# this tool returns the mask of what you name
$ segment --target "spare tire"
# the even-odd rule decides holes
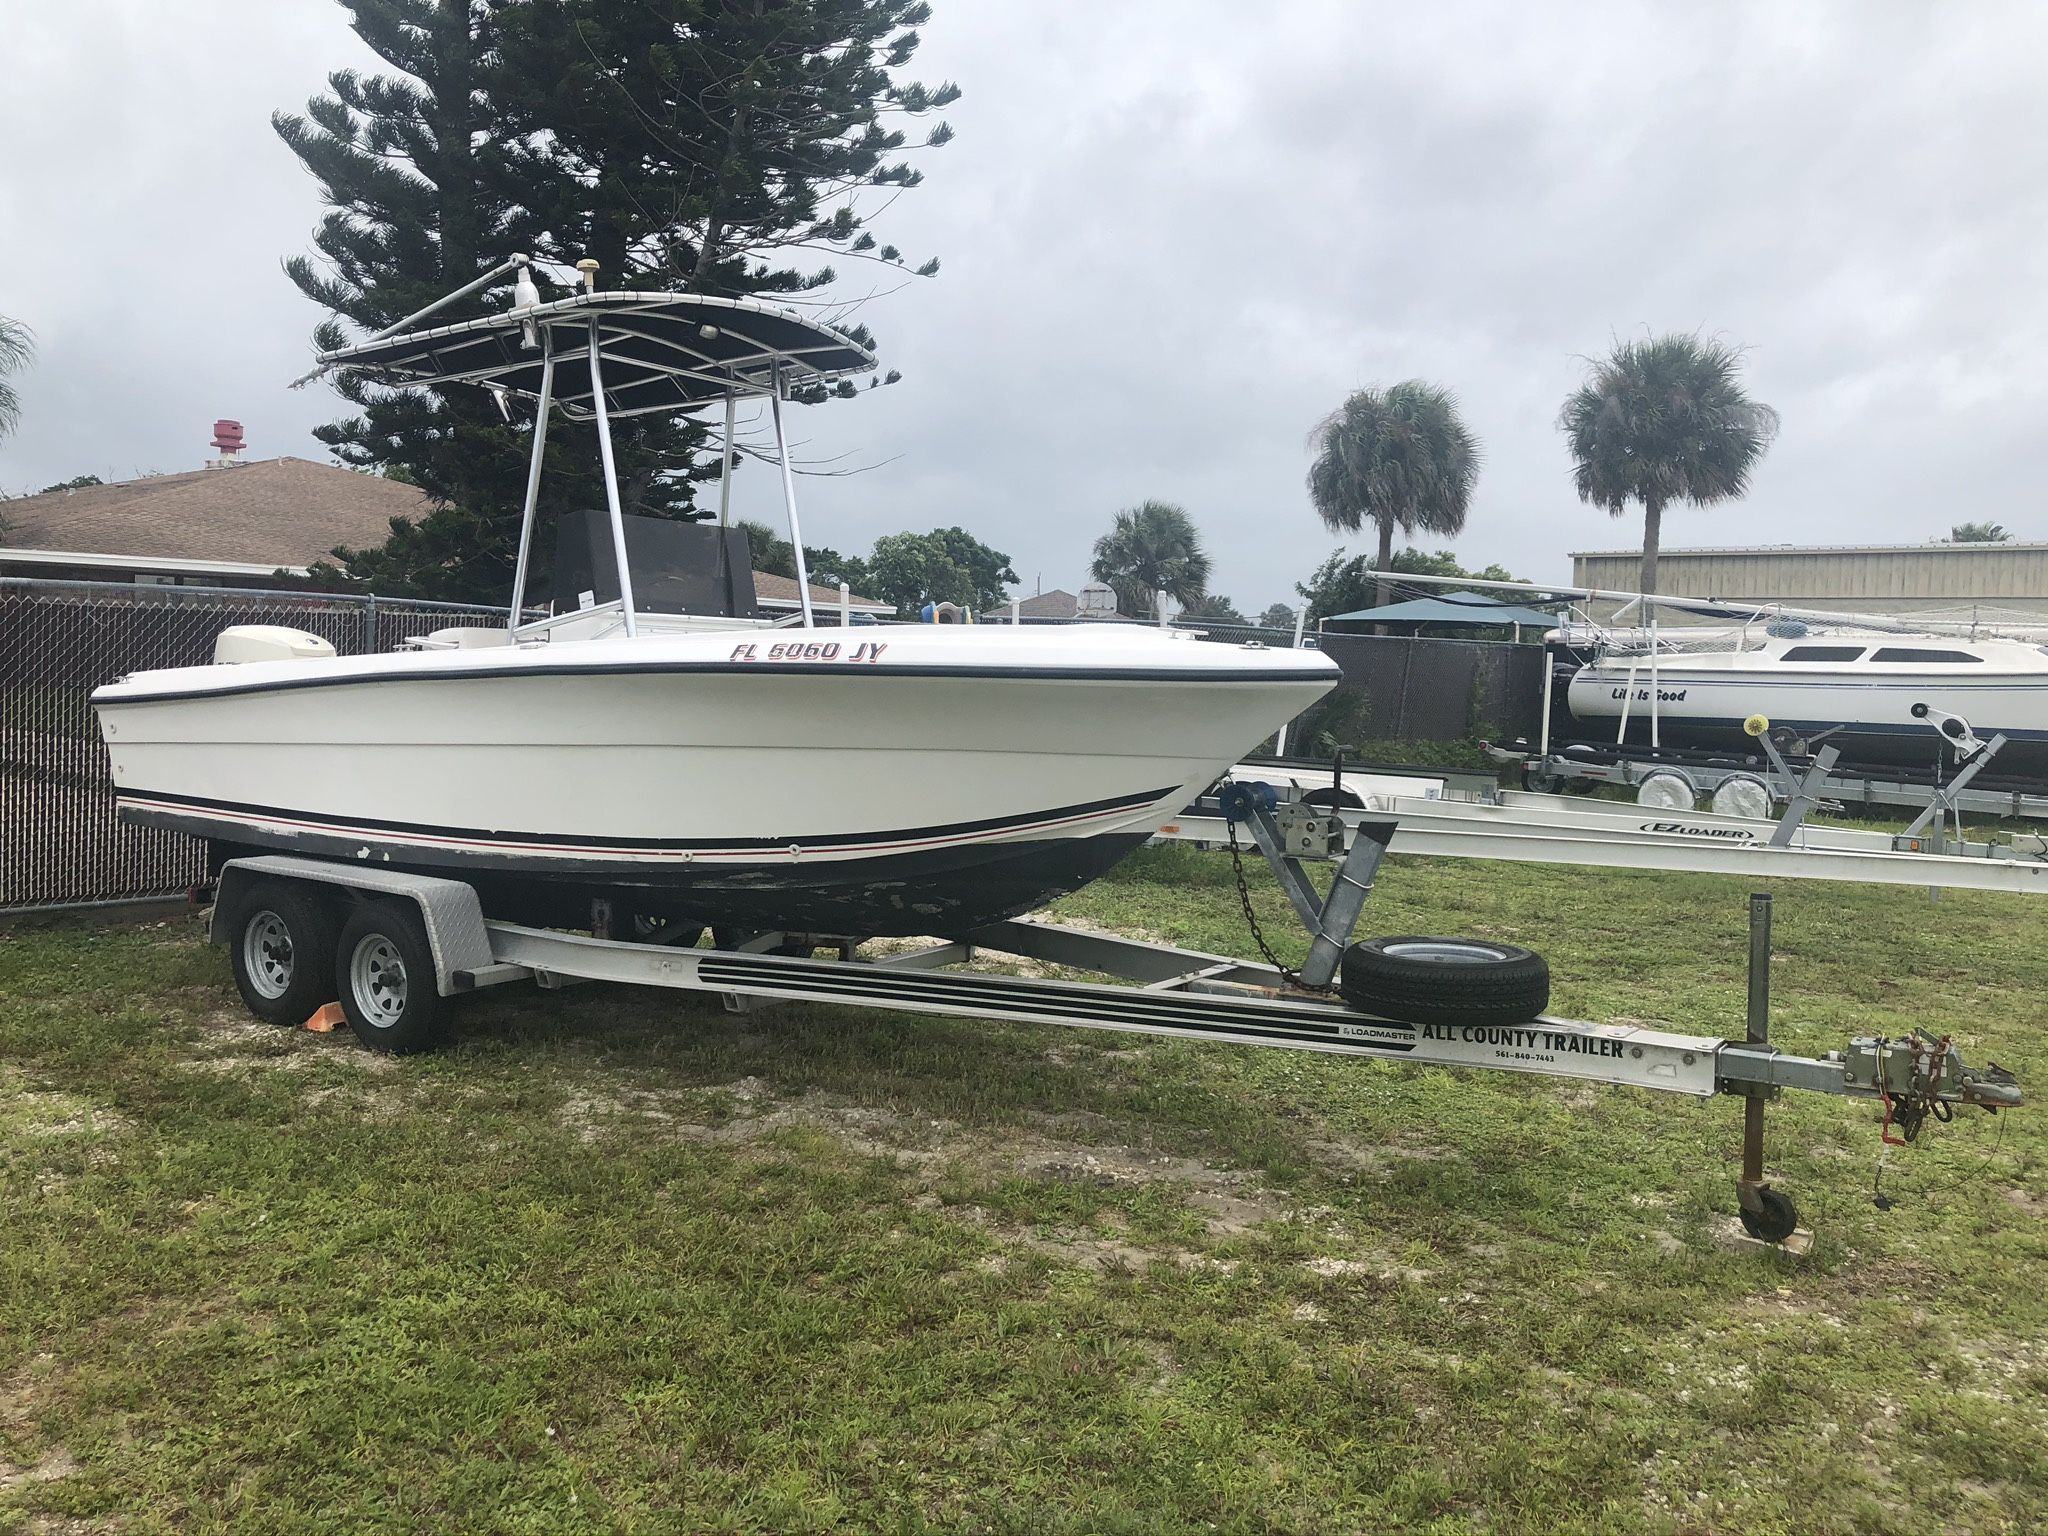
[[[1414,936],[1362,940],[1348,947],[1341,966],[1339,993],[1350,1006],[1409,1024],[1508,1025],[1530,1022],[1542,1013],[1549,1002],[1549,973],[1542,956],[1515,945],[1479,939]]]

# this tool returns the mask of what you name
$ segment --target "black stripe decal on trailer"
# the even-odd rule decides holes
[[[697,975],[709,982],[782,993],[824,995],[836,1000],[884,1006],[914,1004],[971,1009],[994,1000],[1009,1013],[1056,1021],[1113,1014],[1120,1022],[1206,1034],[1231,1034],[1343,1047],[1363,1052],[1397,1056],[1413,1051],[1420,1034],[1418,1027],[1312,1004],[1281,1008],[1250,1001],[1137,989],[1120,990],[1113,1004],[1091,988],[1084,1011],[1056,984],[989,976],[958,977],[875,968],[871,970],[839,969],[829,975],[782,969],[769,960],[762,963],[721,958],[701,961]],[[1347,1027],[1372,1033],[1346,1034]]]
[[[819,677],[922,678],[985,680],[1181,683],[1286,683],[1334,685],[1339,676],[1334,668],[1323,674],[1295,669],[1225,669],[1041,667],[1018,668],[880,663],[706,663],[601,663],[466,669],[421,669],[404,672],[297,678],[185,688],[114,698],[94,698],[95,708],[114,708],[178,700],[333,687],[433,681],[474,681],[578,676],[763,675]]]
[[[310,825],[338,833],[381,832],[483,843],[511,843],[542,847],[595,848],[626,850],[700,850],[783,853],[793,844],[809,849],[905,843],[991,833],[1140,809],[1174,792],[1175,785],[1108,799],[975,821],[885,831],[757,838],[651,839],[455,827],[368,818],[344,818],[285,808],[136,789],[117,789],[117,801],[186,807],[244,820]]]

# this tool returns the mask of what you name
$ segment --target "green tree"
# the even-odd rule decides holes
[[[594,254],[604,287],[686,287],[725,295],[785,291],[831,280],[793,265],[805,252],[873,246],[849,200],[856,181],[897,193],[917,178],[885,160],[903,141],[884,117],[928,113],[958,93],[895,83],[891,74],[913,54],[926,7],[908,0],[790,0],[770,6],[706,6],[699,0],[654,0],[628,7],[587,0],[344,0],[357,33],[391,69],[383,75],[338,72],[302,116],[278,113],[275,128],[316,178],[331,209],[314,238],[322,261],[295,257],[286,267],[298,287],[335,316],[315,332],[321,348],[390,324],[522,249],[555,264]],[[343,463],[399,474],[428,493],[433,510],[371,551],[336,551],[351,577],[397,593],[501,600],[509,581],[525,474],[530,411],[515,406],[512,423],[477,389],[392,390],[345,372],[336,386],[358,413],[316,433]],[[614,423],[621,491],[631,511],[693,517],[695,485],[719,473],[704,424],[680,417],[640,417]],[[535,575],[544,580],[555,511],[603,504],[589,430],[557,427],[548,447]],[[440,314],[437,322],[502,308],[506,292],[494,288]],[[925,141],[944,143],[943,123]]]
[[[902,252],[876,243],[857,204],[863,190],[898,192],[920,185],[923,176],[901,154],[945,145],[953,131],[940,120],[912,147],[902,122],[927,116],[960,96],[951,82],[934,89],[894,78],[915,54],[931,8],[921,0],[777,0],[773,3],[707,5],[701,0],[503,0],[494,15],[494,55],[502,67],[495,89],[509,131],[503,164],[510,194],[536,213],[536,253],[563,263],[588,255],[629,281],[726,295],[808,291],[833,280],[833,268],[804,269],[805,252],[904,268]]]
[[[0,315],[0,440],[4,440],[17,429],[20,417],[20,398],[15,386],[9,380],[10,376],[27,368],[34,359],[33,333],[25,323]]]
[[[1741,349],[1696,335],[1670,334],[1616,344],[1608,357],[1591,363],[1587,381],[1567,398],[1558,418],[1574,463],[1574,483],[1581,500],[1621,517],[1632,501],[1643,508],[1644,528],[1639,584],[1643,593],[1655,593],[1662,512],[1672,501],[1707,506],[1745,494],[1755,467],[1779,429],[1778,413],[1748,396],[1740,381]]]
[[[1233,624],[1248,624],[1249,622],[1226,595],[1206,594],[1194,602],[1185,606],[1181,616],[1190,619]]]
[[[768,525],[754,520],[740,519],[734,524],[747,535],[751,564],[756,572],[781,576],[794,580],[796,576],[796,567],[794,545]]]
[[[953,527],[922,534],[902,533],[877,539],[868,566],[869,595],[891,602],[902,612],[913,612],[925,602],[950,602],[980,610],[995,609],[1008,600],[1004,588],[1019,581],[1007,555],[980,542],[961,528]]]
[[[44,487],[38,494],[47,494],[55,492],[76,490],[102,485],[104,480],[95,474],[85,474]]]
[[[807,569],[813,584],[832,590],[843,582],[857,595],[870,595],[871,575],[867,560],[859,556],[845,555],[828,547],[805,547]]]
[[[1095,542],[1090,576],[1116,590],[1120,612],[1132,617],[1155,617],[1156,593],[1163,591],[1185,609],[1204,597],[1211,566],[1197,530],[1183,507],[1150,499],[1136,507],[1117,512],[1111,530]]]
[[[1309,439],[1315,455],[1306,479],[1311,502],[1328,528],[1355,532],[1371,522],[1378,530],[1377,570],[1389,569],[1395,531],[1411,536],[1420,531],[1450,535],[1462,531],[1480,462],[1479,444],[1462,420],[1454,394],[1418,379],[1382,388],[1359,389],[1314,428]],[[1388,602],[1390,587],[1381,581],[1374,606]]]
[[[1271,629],[1291,631],[1296,621],[1296,610],[1284,603],[1273,603],[1259,617],[1257,622],[1260,627]]]
[[[2012,536],[2002,525],[1995,522],[1966,522],[1951,529],[1950,541],[1956,543],[2001,543],[2010,541]]]

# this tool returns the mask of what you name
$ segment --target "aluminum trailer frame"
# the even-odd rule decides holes
[[[735,1012],[763,1002],[814,1002],[1310,1051],[1358,1059],[1510,1072],[1647,1089],[1698,1098],[1730,1093],[1748,1097],[1738,1202],[1744,1226],[1764,1241],[1783,1241],[1797,1229],[1796,1210],[1762,1178],[1762,1102],[1787,1088],[1883,1102],[1910,1129],[1961,1104],[1996,1110],[2021,1103],[2019,1086],[1999,1067],[1970,1068],[1947,1039],[1859,1037],[1820,1058],[1783,1053],[1768,1044],[1769,896],[1751,898],[1750,1033],[1742,1040],[1544,1016],[1516,1025],[1426,1024],[1376,1016],[1331,997],[1304,992],[1276,965],[1026,920],[997,923],[958,940],[862,960],[849,939],[835,959],[770,953],[786,935],[764,932],[732,948],[699,948],[546,930],[486,919],[475,889],[460,881],[286,854],[231,859],[223,868],[209,936],[216,942],[240,942],[230,920],[242,894],[264,880],[319,887],[416,915],[441,998],[523,981],[550,989],[593,980],[718,995]],[[1333,973],[1387,844],[1371,833],[1352,837],[1331,896],[1318,900],[1300,868],[1300,858],[1343,839],[1343,823],[1326,813],[1254,807],[1249,819],[1276,869],[1300,877],[1287,891],[1313,935],[1308,971],[1324,953]],[[1117,977],[1126,985],[964,970],[985,955],[1015,957]]]
[[[1489,744],[1485,749],[1497,763],[1522,770],[1525,783],[1578,783],[1636,788],[1653,775],[1674,773],[1685,779],[1698,795],[1708,796],[1730,779],[1755,779],[1769,785],[1772,774],[1767,762],[1733,759],[1724,754],[1666,748],[1656,752],[1634,747],[1618,749],[1611,743],[1574,743],[1585,756],[1563,749],[1546,752]],[[1818,787],[1822,798],[1843,805],[1926,808],[1944,796],[1942,786],[1879,773],[1830,771]],[[1950,796],[1955,808],[1974,814],[2013,819],[2048,820],[2048,794],[2012,789],[1968,787]]]
[[[1347,838],[1368,827],[1383,830],[1394,853],[1604,868],[1671,871],[2022,893],[2048,893],[2048,863],[2019,859],[1822,846],[1778,847],[1757,839],[1754,830],[1700,828],[1700,813],[1662,814],[1627,806],[1632,818],[1600,818],[1609,824],[1549,825],[1515,818],[1514,808],[1445,801],[1401,801],[1389,812],[1337,811]],[[1228,845],[1228,822],[1219,812],[1178,816],[1154,835],[1158,841],[1187,841],[1212,848]]]

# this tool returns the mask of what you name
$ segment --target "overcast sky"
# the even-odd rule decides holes
[[[1784,429],[1740,507],[1667,516],[1666,544],[1920,540],[1974,518],[2048,538],[2048,8],[2032,3],[1806,5],[1195,3],[1190,0],[939,0],[913,75],[958,80],[957,138],[875,228],[942,272],[862,308],[901,385],[798,414],[808,456],[851,452],[873,472],[803,484],[806,541],[855,551],[881,533],[959,523],[1012,555],[1025,589],[1079,584],[1091,542],[1118,508],[1152,496],[1185,504],[1216,557],[1213,587],[1252,611],[1280,598],[1333,547],[1302,492],[1307,429],[1354,387],[1420,376],[1456,389],[1486,457],[1460,557],[1562,580],[1569,550],[1630,545],[1636,530],[1575,501],[1554,416],[1590,354],[1619,333],[1698,328],[1747,346],[1753,390],[1783,413]],[[305,365],[314,313],[278,269],[318,221],[317,189],[267,126],[272,108],[297,108],[332,68],[373,63],[330,0],[0,0],[9,63],[0,124],[0,311],[31,323],[40,346],[18,435],[0,446],[0,489],[198,467],[215,415],[242,419],[255,456],[322,455],[308,429],[336,412],[332,395],[284,388]],[[770,511],[771,476],[742,475],[743,511]]]

